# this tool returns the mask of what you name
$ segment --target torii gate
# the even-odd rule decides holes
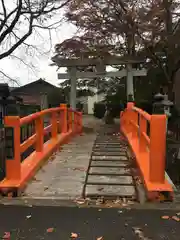
[[[94,78],[117,77],[127,77],[127,100],[129,100],[129,96],[132,96],[132,100],[134,100],[134,90],[133,77],[136,76],[144,76],[148,75],[146,69],[136,70],[138,69],[132,68],[132,64],[143,63],[144,59],[125,57],[110,57],[103,59],[98,58],[94,59],[63,59],[57,55],[52,58],[53,64],[51,64],[51,67],[55,65],[59,67],[64,67],[68,68],[68,72],[66,73],[58,73],[58,79],[71,79],[71,87],[70,100],[70,104],[73,110],[77,109],[76,108],[76,80],[79,78]],[[122,71],[110,72],[106,72],[106,66],[110,66],[111,65],[125,65],[126,67],[127,68],[120,70]],[[77,71],[77,67],[85,67],[87,66],[94,66],[96,71],[92,72],[79,72]]]

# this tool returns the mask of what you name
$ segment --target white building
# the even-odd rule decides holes
[[[84,113],[87,114],[93,114],[94,112],[94,103],[99,102],[104,100],[105,96],[105,94],[103,93],[98,94],[97,92],[97,88],[89,88],[93,93],[94,91],[94,95],[92,96],[84,96],[77,99],[77,101],[81,102],[83,105]]]

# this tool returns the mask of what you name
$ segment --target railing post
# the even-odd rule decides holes
[[[78,132],[78,117],[79,117],[77,113],[78,112],[74,112],[73,116],[74,114],[73,119],[73,130],[75,133]]]
[[[147,120],[141,115],[138,117],[140,118],[139,121],[139,150],[140,152],[144,152],[146,149],[146,144],[143,134],[144,132],[146,135],[147,131]]]
[[[43,148],[44,140],[44,129],[43,118],[40,114],[39,116],[35,121],[35,125],[36,141],[36,152],[42,152]]]
[[[82,134],[83,128],[83,116],[82,112],[79,112],[78,120],[77,125],[78,123],[78,130],[80,134]]]
[[[130,110],[133,112],[131,112],[131,116],[130,120],[134,122],[134,125],[135,123],[138,127],[138,113],[133,111],[134,110]],[[131,132],[132,130],[132,138],[137,138],[137,140],[139,136],[138,135],[138,129],[133,125],[131,125],[131,130],[132,128]]]
[[[164,115],[153,115],[151,116],[150,125],[150,149],[149,168],[149,178],[150,182],[164,183],[165,179],[165,162],[166,142],[166,116]]]
[[[66,133],[67,131],[67,113],[68,115],[67,110],[67,105],[65,104],[60,104],[60,119],[61,131],[62,133]]]
[[[72,110],[70,109],[68,109],[68,118],[69,130],[73,130],[73,127],[72,124],[73,126],[72,121]]]
[[[133,127],[130,123],[130,122],[133,118],[133,113],[134,115],[132,108],[133,110],[134,104],[133,102],[128,102],[127,105],[127,110],[124,123],[125,125],[125,129],[126,133],[133,132]]]
[[[11,159],[9,156],[5,156],[7,157],[6,162],[6,178],[10,180],[17,180],[21,178],[21,163],[20,144],[20,120],[19,116],[9,116],[5,117],[5,126],[8,128],[12,128],[13,134],[12,138],[13,144],[12,154]]]
[[[57,129],[58,131],[57,126],[58,128],[57,123],[57,112],[52,112],[51,115],[51,125],[52,123],[51,131],[51,135],[53,139],[57,138]]]

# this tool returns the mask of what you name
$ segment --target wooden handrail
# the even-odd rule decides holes
[[[20,179],[21,175],[21,154],[25,152],[27,149],[33,145],[35,145],[35,152],[39,153],[43,153],[44,149],[44,136],[51,132],[51,136],[50,140],[53,140],[54,142],[58,141],[58,136],[62,134],[67,134],[67,127],[68,123],[67,118],[67,111],[70,114],[74,113],[76,121],[72,122],[72,118],[70,123],[72,127],[69,131],[80,134],[82,130],[82,114],[67,108],[66,104],[61,104],[60,107],[47,109],[43,110],[44,111],[37,112],[28,116],[21,118],[18,116],[5,116],[5,126],[8,127],[13,128],[13,133],[14,131],[13,137],[14,137],[13,141],[14,147],[13,151],[14,151],[13,161],[8,161],[7,158],[8,164],[6,170],[6,174],[8,178],[12,180],[15,179]],[[27,139],[21,143],[20,140],[20,127],[26,124],[30,124],[34,121],[35,123],[35,133]],[[44,123],[43,119],[46,115],[50,115],[51,122],[49,126],[44,127]],[[23,162],[27,160],[25,159]]]
[[[133,107],[133,111],[137,112],[139,114],[143,117],[148,121],[152,120],[151,119],[151,115],[139,108],[135,107]]]
[[[172,192],[172,188],[165,178],[165,164],[166,142],[166,115],[151,115],[141,109],[134,106],[134,103],[128,102],[126,110],[120,113],[120,122],[121,130],[127,138],[136,158],[137,164],[138,165],[147,189],[148,193],[157,192]],[[147,127],[149,123],[150,129],[150,133],[147,132]]]

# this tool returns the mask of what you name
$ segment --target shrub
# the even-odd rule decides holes
[[[105,111],[105,104],[103,103],[95,103],[94,106],[94,116],[97,118],[102,119],[104,117]]]

